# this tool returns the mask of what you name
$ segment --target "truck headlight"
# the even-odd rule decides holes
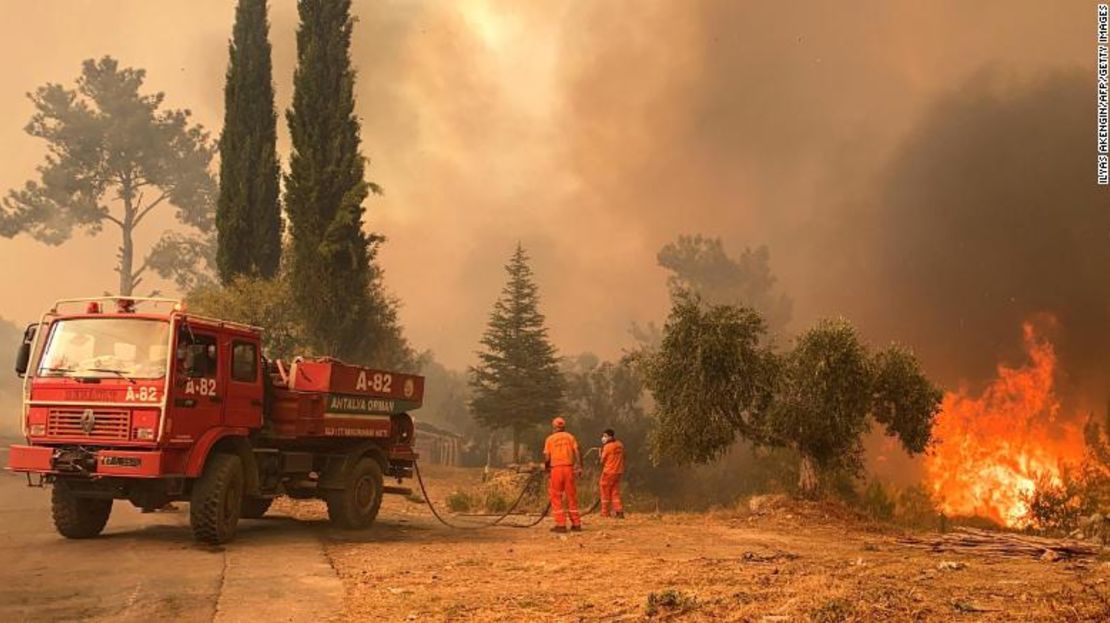
[[[154,428],[136,428],[134,432],[136,440],[154,440]]]
[[[31,424],[29,428],[29,432],[30,436],[43,436],[46,432],[46,428],[44,424]]]

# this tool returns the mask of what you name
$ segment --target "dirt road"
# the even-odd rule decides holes
[[[606,621],[661,620],[782,622],[787,621],[1090,621],[1110,618],[1110,570],[1102,560],[1049,562],[1037,560],[933,553],[896,544],[894,534],[845,519],[785,510],[750,516],[731,511],[696,515],[635,515],[622,522],[588,517],[582,534],[556,535],[542,527],[529,530],[449,531],[434,523],[421,503],[388,496],[379,522],[367,532],[347,533],[327,528],[321,503],[278,503],[271,518],[242,523],[240,539],[222,550],[193,545],[184,513],[141,515],[121,503],[102,539],[66,542],[50,528],[46,492],[25,489],[16,477],[0,474],[0,620],[326,621],[331,620],[416,621]],[[443,483],[431,492],[441,499],[450,489]]]

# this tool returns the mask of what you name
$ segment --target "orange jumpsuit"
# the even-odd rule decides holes
[[[602,471],[599,486],[601,498],[601,516],[609,516],[610,513],[623,513],[619,490],[619,485],[625,466],[624,447],[622,442],[614,439],[603,446],[601,452]]]
[[[581,521],[578,506],[574,471],[578,454],[578,445],[574,436],[564,431],[558,431],[547,437],[544,447],[544,454],[550,464],[549,495],[556,526],[566,527],[566,517],[562,504],[562,495],[565,494],[568,509],[572,526],[581,526]]]

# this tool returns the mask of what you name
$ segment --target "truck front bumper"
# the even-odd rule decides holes
[[[101,449],[97,450],[79,450],[63,447],[14,445],[10,449],[7,470],[18,472],[98,477],[156,478],[171,475],[167,453],[159,450],[143,451]]]

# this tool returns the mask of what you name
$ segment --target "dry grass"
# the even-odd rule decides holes
[[[746,508],[701,514],[635,515],[624,521],[588,517],[582,534],[552,535],[545,524],[531,530],[497,529],[474,532],[452,532],[434,523],[422,507],[402,498],[388,498],[378,525],[365,533],[326,532],[328,555],[347,587],[346,614],[351,620],[420,621],[822,621],[1073,621],[1110,620],[1110,564],[1099,561],[1051,562],[954,553],[938,554],[897,544],[895,531],[866,522],[842,508],[777,500],[755,513]],[[465,478],[480,482],[473,474],[438,473],[434,477],[433,499],[441,500]],[[320,505],[301,503],[283,506],[305,518],[321,514]]]

